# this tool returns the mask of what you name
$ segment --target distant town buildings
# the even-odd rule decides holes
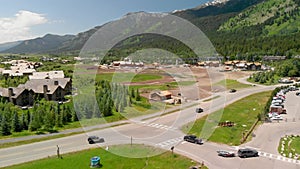
[[[128,58],[126,58],[122,61],[113,61],[112,64],[113,67],[125,68],[126,67],[133,68],[137,68],[144,67],[144,63],[142,62],[134,62],[130,59]]]
[[[222,71],[226,71],[239,70],[249,70],[254,71],[261,70],[262,68],[262,63],[260,62],[249,62],[241,60],[242,61],[238,60],[233,60],[235,61],[228,61],[224,62],[223,68]]]
[[[220,65],[220,61],[201,61],[203,62],[198,62],[197,64],[198,66],[207,67],[207,66],[210,67],[219,67]]]
[[[32,74],[37,71],[35,69],[42,65],[41,63],[37,62],[30,62],[23,60],[11,60],[13,61],[3,62],[1,63],[3,64],[7,64],[11,65],[9,70],[2,70],[2,75],[7,76],[14,77],[28,75],[32,75]]]
[[[64,72],[62,71],[50,71],[48,72],[33,72],[32,75],[29,76],[30,81],[31,80],[36,79],[53,79],[64,78],[65,76],[64,77]]]

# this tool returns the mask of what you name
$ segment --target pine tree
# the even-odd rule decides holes
[[[19,119],[18,114],[17,112],[14,112],[13,117],[11,123],[11,131],[14,132],[20,132],[21,130],[20,123]]]
[[[131,98],[135,98],[135,93],[134,88],[131,88]]]
[[[27,119],[28,119],[26,116],[27,114],[23,112],[22,111],[20,122],[21,127],[20,125],[21,130],[28,130],[28,123]]]
[[[136,92],[136,101],[141,101],[141,97],[139,91],[139,89],[137,89]]]
[[[71,121],[74,122],[78,121],[79,119],[75,110],[73,110],[71,116]]]
[[[10,129],[10,127],[8,123],[7,124],[7,120],[4,114],[3,113],[2,117],[0,131],[2,136],[6,136],[11,134]]]

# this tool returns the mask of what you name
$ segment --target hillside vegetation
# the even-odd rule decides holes
[[[293,56],[300,55],[300,0],[230,0],[229,2],[211,6],[200,6],[195,8],[179,11],[171,14],[188,20],[201,29],[209,38],[219,54],[223,56],[230,56],[238,59],[259,60],[261,56],[270,55]],[[149,48],[157,48],[167,50],[185,59],[196,56],[185,45],[171,38],[148,34],[137,37],[132,37],[121,42],[110,51],[107,56],[107,61],[122,59],[121,57],[127,56],[139,50]],[[27,47],[23,43],[5,52],[22,53],[60,53],[77,56],[83,46],[90,36],[102,27],[98,26],[69,39],[61,41],[59,46],[48,45]],[[24,41],[30,44],[35,44],[35,42],[43,41],[52,44],[44,38],[37,39],[30,41]]]
[[[299,16],[299,11],[297,2],[293,0],[269,0],[262,3],[255,5],[244,11],[240,13],[223,24],[219,29],[220,30],[232,31],[246,27],[252,26],[260,24],[264,24],[263,29],[263,35],[271,35],[286,34],[298,32],[298,27],[300,26],[298,22]]]

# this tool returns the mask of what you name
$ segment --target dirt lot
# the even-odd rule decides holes
[[[164,84],[168,82],[172,82],[177,81],[177,82],[184,81],[195,81],[196,83],[192,85],[179,85],[179,88],[171,90],[172,94],[176,96],[180,93],[182,97],[184,97],[189,100],[195,100],[204,98],[210,96],[213,92],[224,91],[225,89],[219,86],[215,86],[214,84],[226,78],[231,79],[237,79],[248,75],[252,72],[219,72],[219,68],[208,68],[208,69],[197,67],[174,67],[170,68],[148,69],[142,69],[134,70],[136,69],[121,70],[105,69],[98,71],[102,73],[115,72],[132,72],[150,74],[157,74],[162,76],[162,79],[145,81],[143,82],[133,82],[125,84],[127,85],[160,85]],[[141,93],[144,97],[148,98],[150,92],[145,93]]]

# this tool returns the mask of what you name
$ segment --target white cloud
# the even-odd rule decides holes
[[[32,26],[43,24],[48,22],[44,15],[28,11],[20,10],[14,17],[8,18],[0,18],[0,43],[8,42],[33,38],[33,36],[30,31]]]

